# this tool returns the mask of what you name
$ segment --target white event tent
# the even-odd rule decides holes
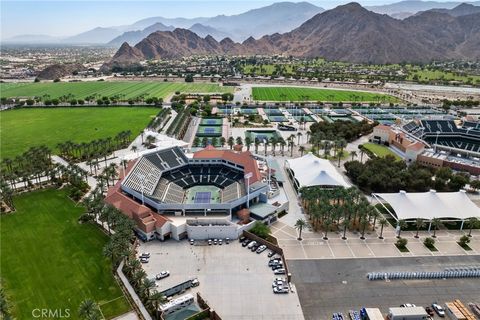
[[[305,187],[319,186],[334,187],[349,187],[349,185],[335,167],[329,160],[319,158],[311,153],[308,153],[299,158],[286,160],[287,167],[291,170],[296,181],[295,182],[298,188]]]
[[[430,221],[435,218],[443,220],[447,219],[461,221],[474,217],[480,219],[480,208],[471,201],[464,190],[456,192],[436,192],[434,189],[427,192],[413,193],[408,193],[404,191],[397,193],[375,193],[371,195],[381,204],[396,220],[411,220],[419,218]],[[395,214],[386,207],[383,202],[387,202],[394,210]]]

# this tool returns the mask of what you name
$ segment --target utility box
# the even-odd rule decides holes
[[[390,320],[424,320],[428,319],[428,315],[426,311],[423,307],[393,307],[395,308],[390,308],[389,311],[387,318]]]

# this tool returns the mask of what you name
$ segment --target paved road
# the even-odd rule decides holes
[[[376,271],[439,271],[448,266],[473,265],[480,265],[480,256],[450,257],[441,257],[361,259],[321,260],[300,260],[288,261],[290,270],[297,288],[305,319],[330,319],[333,312],[342,312],[346,315],[349,310],[358,310],[362,307],[379,307],[385,315],[390,307],[396,307],[404,303],[413,303],[424,307],[435,301],[442,303],[458,299],[465,303],[472,302],[480,303],[480,279],[414,280],[368,281],[365,276],[367,272]]]

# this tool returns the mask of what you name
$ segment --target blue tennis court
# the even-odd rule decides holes
[[[211,133],[215,133],[215,129],[213,128],[207,127],[204,129],[204,133],[211,134]]]
[[[195,196],[194,203],[202,203],[202,204],[206,203],[210,203],[211,197],[211,192],[196,192]]]

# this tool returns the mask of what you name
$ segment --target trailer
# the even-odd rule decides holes
[[[368,320],[384,320],[385,318],[382,314],[379,308],[365,308],[365,313]]]
[[[391,307],[393,308],[389,308],[389,312],[387,318],[390,320],[425,320],[429,317],[426,311],[423,307]]]

